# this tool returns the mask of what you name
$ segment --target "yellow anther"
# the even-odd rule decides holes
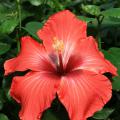
[[[58,40],[55,36],[53,39],[53,49],[54,47],[55,51],[59,51],[59,52],[63,51],[64,47],[64,44],[62,40]]]

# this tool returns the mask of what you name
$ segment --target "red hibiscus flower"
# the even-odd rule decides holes
[[[31,70],[24,76],[18,76],[14,77],[12,83],[10,91],[11,96],[19,103],[21,104],[21,110],[19,115],[21,120],[37,120],[42,116],[42,112],[49,107],[51,103],[55,97],[57,93],[59,99],[66,109],[68,111],[70,120],[85,120],[92,115],[97,111],[101,109],[111,97],[111,83],[108,78],[102,74],[109,71],[112,75],[116,75],[116,69],[110,62],[105,59],[103,55],[98,49],[97,44],[95,40],[92,36],[87,37],[86,32],[86,23],[76,18],[74,14],[67,10],[59,12],[50,17],[43,27],[37,33],[39,38],[43,40],[43,44],[40,44],[33,39],[29,36],[23,37],[21,40],[21,50],[18,56],[12,59],[6,61],[4,66],[5,68],[5,76],[15,71],[20,71]]]

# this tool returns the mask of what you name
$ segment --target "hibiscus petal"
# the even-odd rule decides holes
[[[35,71],[39,71],[43,70],[48,71],[53,70],[53,67],[51,63],[50,65],[50,61],[47,55],[43,45],[41,44],[40,44],[31,38],[32,37],[26,36],[21,39],[21,50],[18,56],[17,57],[6,61],[4,65],[5,71],[5,75],[6,75],[12,72],[19,71],[24,71],[30,69]]]
[[[95,112],[101,109],[111,97],[112,89],[110,81],[105,77],[106,76],[96,74],[96,73],[83,70],[78,70],[80,71],[74,71],[65,76],[62,77],[59,90],[57,92],[58,95],[60,100],[64,105],[69,114],[70,120],[85,120],[89,117],[93,115],[94,113]]]
[[[55,38],[59,39],[57,40],[62,40],[64,43],[64,49],[65,53],[69,52],[69,48],[70,50],[76,43],[77,40],[81,40],[79,39],[82,38],[86,37],[86,27],[87,27],[85,22],[81,21],[78,19],[77,19],[75,15],[68,10],[64,10],[62,11],[61,11],[51,16],[45,24],[43,28],[42,29],[37,32],[39,33],[37,33],[40,38],[41,39],[42,39],[45,46],[48,52],[49,52],[53,51],[53,47],[52,46],[54,37]]]
[[[113,66],[109,61],[105,59],[103,54],[98,50],[98,47],[96,42],[94,38],[92,37],[88,37],[88,38],[81,40],[81,42],[77,44],[76,43],[76,48],[70,56],[69,61],[68,59],[67,67],[66,69],[68,70],[83,69],[91,71],[98,73],[102,73],[102,74],[106,72],[109,72],[114,75],[118,74],[115,72],[117,71],[116,67]]]
[[[56,93],[56,90],[59,84],[59,78],[53,74],[44,72],[31,72],[26,75],[21,77],[14,77],[13,79],[11,88],[10,93],[13,98],[19,103],[21,104],[21,110],[19,114],[21,120],[39,120],[42,114],[42,112],[50,106],[51,102],[54,98]]]

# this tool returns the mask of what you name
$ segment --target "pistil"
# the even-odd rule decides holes
[[[62,40],[60,40],[56,37],[54,37],[53,40],[53,45],[52,43],[53,48],[56,52],[58,57],[57,70],[59,74],[64,74],[64,68],[62,58],[62,53],[64,49],[64,44]]]
[[[58,71],[60,74],[64,74],[64,68],[62,58],[62,54],[60,53],[58,53]]]

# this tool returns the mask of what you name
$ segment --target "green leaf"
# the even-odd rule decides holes
[[[49,120],[47,119],[52,120],[60,120],[49,110],[47,110],[44,114],[42,120]]]
[[[0,111],[3,107],[3,103],[0,99]]]
[[[84,21],[88,23],[94,21],[95,19],[94,18],[90,18],[83,16],[78,16],[79,19]]]
[[[0,55],[1,55],[5,53],[10,49],[10,45],[5,43],[0,43]]]
[[[120,76],[117,76],[112,79],[114,79],[112,83],[112,86],[113,90],[120,91]]]
[[[105,17],[109,17],[120,18],[120,8],[110,8],[112,9],[108,9],[106,10],[101,12],[101,14],[105,16]]]
[[[16,18],[12,18],[12,16],[10,19],[6,19],[0,26],[0,33],[5,34],[5,33],[9,34],[10,33],[14,30],[18,23],[18,20]]]
[[[17,25],[18,23],[17,17],[18,13],[17,14],[16,6],[15,2],[11,3],[8,4],[7,2],[6,4],[2,3],[0,5],[0,33],[2,34],[6,34],[7,33],[8,34],[12,32]]]
[[[4,98],[3,93],[4,95],[3,90],[0,89],[0,110],[2,110],[4,103],[3,104]]]
[[[114,111],[114,109],[104,108],[103,109],[99,111],[94,114],[93,118],[101,120],[102,118],[104,120],[108,118],[110,114]]]
[[[89,14],[96,16],[99,16],[100,14],[100,8],[98,6],[94,5],[82,5],[82,7],[83,11],[84,11]]]
[[[120,48],[116,48],[115,47],[111,48],[107,51],[104,50],[103,52],[105,56],[105,58],[106,58],[114,64],[118,69],[118,73],[120,76]]]
[[[114,27],[119,27],[120,25],[120,19],[108,17],[106,17],[103,19],[102,26],[103,27],[109,26],[110,27],[111,26],[112,27],[116,26]]]
[[[61,10],[65,9],[64,6],[64,4],[63,6],[59,0],[51,0],[56,8],[57,10]]]
[[[32,36],[37,40],[40,41],[40,40],[37,35],[38,34],[36,34],[38,30],[42,27],[42,24],[39,22],[38,22],[32,21],[34,22],[30,22],[25,25],[25,28],[22,29],[24,29]]]
[[[112,85],[114,90],[120,90],[120,48],[116,48],[114,47],[112,48],[111,48],[107,51],[104,50],[103,52],[105,56],[105,58],[107,58],[110,62],[111,60],[111,64],[112,63],[117,67],[118,71],[116,72],[118,72],[118,76],[114,77],[113,76],[113,80]]]
[[[33,16],[33,15],[34,14],[27,11],[23,9],[25,8],[21,8],[21,20],[23,20],[28,17]]]
[[[39,6],[42,2],[42,0],[28,0],[31,4],[35,6]]]
[[[17,7],[16,9],[16,4],[14,1],[12,6],[11,4],[12,4],[11,2],[10,6],[9,3],[6,7],[6,4],[4,4],[0,5],[0,34],[8,34],[14,31],[15,27],[19,24],[18,16]],[[21,5],[21,14],[22,12],[21,16],[21,20],[22,20],[29,16],[32,16],[32,14],[23,9]]]
[[[0,120],[9,120],[7,116],[5,114],[1,113],[0,116]]]

